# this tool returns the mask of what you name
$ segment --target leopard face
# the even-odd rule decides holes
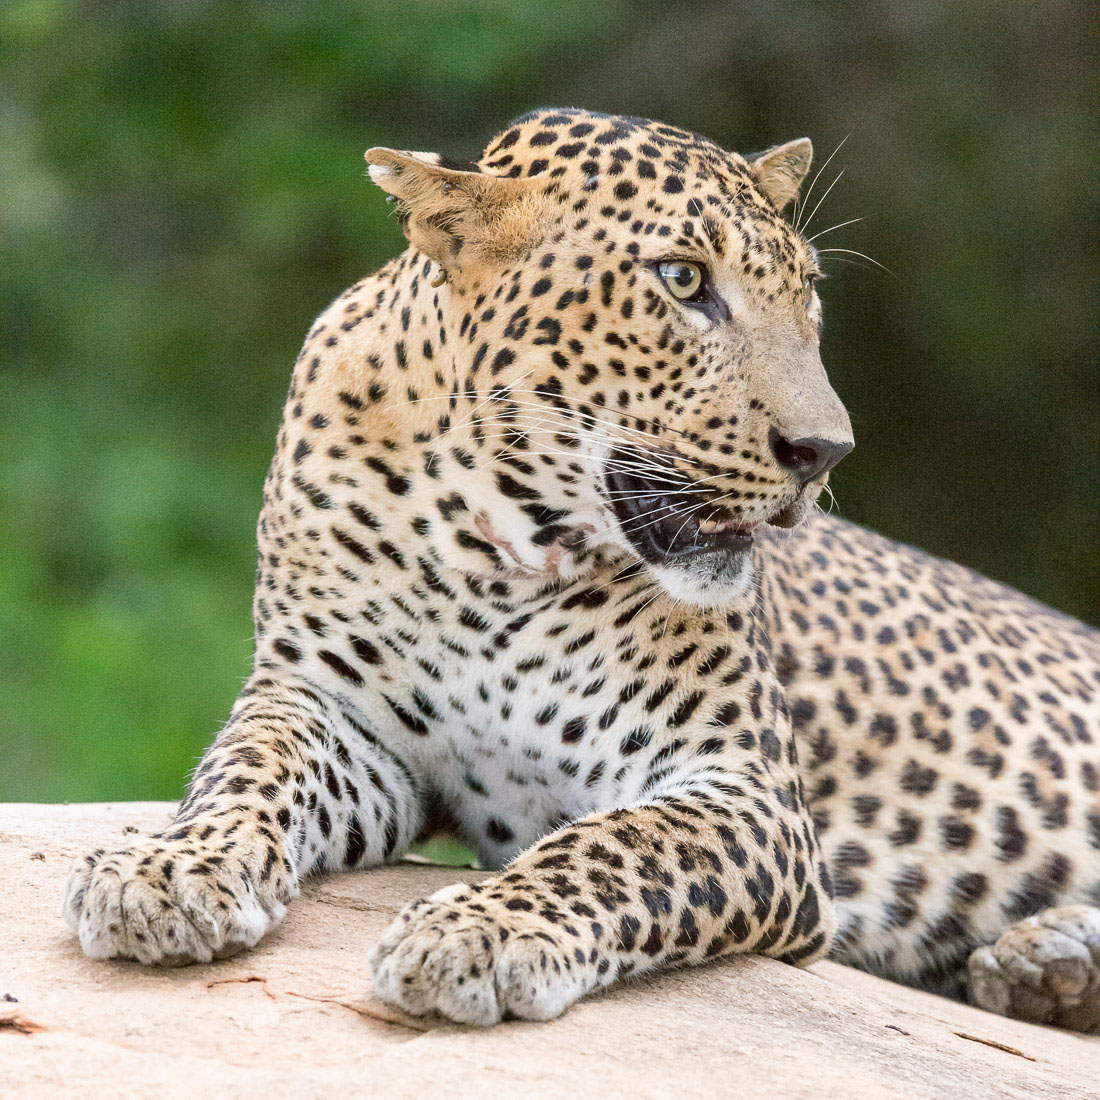
[[[395,196],[406,234],[429,261],[418,277],[434,289],[442,352],[408,410],[426,447],[473,454],[465,479],[480,538],[497,549],[495,571],[575,575],[601,546],[610,545],[640,561],[669,594],[698,606],[718,605],[743,589],[750,577],[754,531],[765,522],[791,527],[806,513],[831,467],[852,448],[849,418],[827,380],[819,353],[821,315],[815,250],[782,215],[809,169],[810,142],[794,141],[747,160],[702,137],[658,122],[568,110],[539,110],[516,121],[491,143],[478,164],[459,167],[437,155],[370,150],[371,178]],[[434,388],[436,406],[419,398]]]

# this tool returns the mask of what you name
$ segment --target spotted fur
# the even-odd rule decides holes
[[[255,670],[168,831],[77,862],[64,910],[88,955],[164,963],[206,960],[258,942],[308,875],[390,861],[444,817],[457,825],[496,874],[474,886],[458,885],[408,907],[377,944],[369,961],[378,993],[408,1009],[486,1025],[506,1014],[543,1019],[625,974],[749,951],[804,965],[831,950],[833,958],[903,981],[958,993],[973,949],[983,1004],[1050,1019],[1097,985],[1087,946],[1100,893],[1100,761],[1096,753],[1099,646],[1095,632],[977,575],[812,510],[830,464],[851,447],[847,418],[819,363],[815,251],[782,214],[809,168],[809,142],[792,142],[749,160],[670,125],[572,110],[540,110],[510,125],[472,166],[431,155],[371,150],[371,177],[392,195],[412,248],[336,300],[311,330],[294,372],[259,522]],[[1013,923],[1056,905],[1076,905],[1072,949],[1016,950]],[[708,295],[690,306],[669,293],[659,265],[672,259],[704,266]],[[1047,987],[1068,950],[1081,966],[1082,982]],[[1004,993],[1022,984],[1039,991],[1027,1004]]]

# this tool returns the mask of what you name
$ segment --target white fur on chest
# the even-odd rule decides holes
[[[600,690],[592,690],[603,679],[594,652],[570,662],[562,657],[560,646],[533,633],[528,646],[513,648],[495,662],[438,655],[444,674],[443,682],[419,686],[445,720],[413,748],[416,758],[450,812],[461,822],[485,863],[500,863],[569,820],[635,799],[641,783],[640,769],[616,758],[615,745],[625,716],[619,715],[611,728],[600,730],[600,716],[621,687],[611,678]],[[572,718],[574,729],[584,722],[584,734],[573,742],[567,725]],[[512,834],[497,841],[485,831],[489,822],[489,832]]]

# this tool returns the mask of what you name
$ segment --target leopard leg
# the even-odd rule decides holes
[[[375,989],[381,997],[417,1015],[434,1010],[459,1022],[490,1026],[506,1015],[530,1019],[553,1018],[579,997],[624,975],[659,967],[698,963],[732,952],[755,952],[806,964],[826,951],[836,922],[827,880],[810,821],[803,811],[793,783],[769,797],[757,771],[739,775],[711,770],[637,806],[594,815],[560,830],[520,855],[505,871],[475,885],[454,885],[406,908],[384,933],[369,955]]]
[[[977,948],[970,956],[968,966],[971,997],[975,1004],[992,1012],[1024,1020],[1082,1031],[1100,1031],[1100,908],[1083,904],[1045,910],[1010,926],[993,945]]]
[[[282,918],[303,877],[316,870],[373,865],[402,852],[418,832],[422,813],[413,777],[402,762],[333,701],[298,681],[257,679],[241,694],[228,724],[203,759],[171,827],[113,850],[98,849],[77,860],[65,887],[63,915],[89,957],[128,958],[151,964],[176,965],[223,957],[254,944]]]

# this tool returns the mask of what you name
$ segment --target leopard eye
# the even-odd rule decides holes
[[[702,302],[705,298],[705,271],[701,265],[686,261],[666,261],[658,264],[658,274],[674,297],[681,301],[688,303]]]
[[[811,304],[814,291],[817,283],[824,277],[819,273],[810,273],[805,276],[802,289],[803,299],[807,307]]]

